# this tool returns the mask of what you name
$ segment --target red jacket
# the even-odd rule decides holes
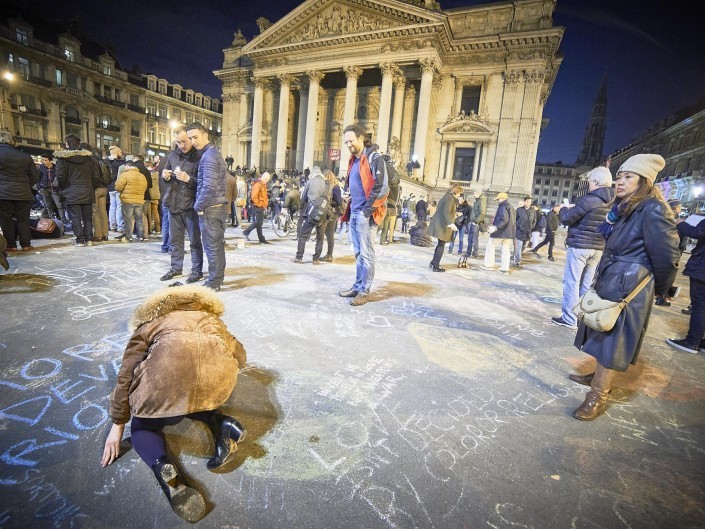
[[[367,201],[363,210],[371,211],[372,218],[376,225],[380,226],[386,214],[387,207],[386,202],[389,191],[386,169],[384,165],[384,160],[382,156],[376,156],[373,164],[377,170],[375,174],[370,166],[367,149],[360,155],[359,169],[361,180]],[[356,157],[350,156],[347,177],[349,180],[350,172]],[[350,202],[343,217],[350,217]],[[374,151],[369,152],[370,156]]]
[[[266,209],[269,203],[267,190],[267,186],[260,180],[258,180],[253,183],[251,191],[251,201],[254,206],[260,208]]]

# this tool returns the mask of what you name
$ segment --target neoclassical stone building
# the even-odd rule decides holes
[[[344,174],[349,156],[341,141],[343,127],[357,121],[369,132],[382,151],[390,153],[401,168],[410,167],[411,175],[429,191],[447,188],[453,180],[468,188],[530,193],[543,109],[562,60],[558,47],[564,30],[551,22],[556,0],[523,0],[444,10],[434,0],[307,0],[276,23],[259,18],[260,34],[248,43],[238,30],[231,47],[224,50],[224,68],[213,73],[223,82],[223,152],[233,154],[238,164],[276,169],[330,166]],[[342,154],[340,162],[334,161],[337,150]]]

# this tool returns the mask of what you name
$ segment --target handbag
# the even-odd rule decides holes
[[[576,317],[583,322],[583,324],[592,329],[601,332],[608,332],[613,328],[622,311],[632,300],[648,283],[652,279],[652,274],[648,274],[641,282],[630,294],[620,301],[612,301],[601,298],[593,287],[586,291],[582,297],[572,310]]]
[[[53,219],[43,218],[39,218],[36,226],[34,229],[39,232],[50,234],[54,232],[57,226]]]

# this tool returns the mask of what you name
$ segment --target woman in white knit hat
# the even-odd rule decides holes
[[[600,230],[607,239],[606,246],[595,277],[595,290],[604,299],[619,301],[628,296],[648,275],[652,278],[623,310],[611,331],[599,332],[580,323],[575,340],[576,347],[596,358],[594,376],[584,376],[582,382],[591,386],[584,401],[573,413],[574,418],[581,420],[593,420],[605,411],[607,399],[616,372],[623,371],[636,362],[647,327],[653,304],[654,294],[665,295],[675,279],[680,257],[677,234],[673,214],[658,188],[653,185],[658,172],[665,166],[664,158],[655,154],[640,154],[631,157],[618,169],[616,183],[616,195],[611,208]]]

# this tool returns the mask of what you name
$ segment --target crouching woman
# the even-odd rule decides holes
[[[127,422],[131,420],[132,445],[143,461],[149,465],[176,514],[193,523],[205,515],[206,506],[201,494],[187,484],[177,467],[167,455],[163,427],[179,423],[185,417],[205,423],[214,435],[215,453],[206,465],[210,470],[223,466],[233,451],[233,444],[243,439],[245,431],[238,421],[221,413],[217,408],[228,400],[236,384],[238,369],[246,363],[246,354],[242,346],[228,331],[220,316],[224,311],[224,305],[213,290],[200,286],[179,286],[158,291],[145,300],[135,311],[129,322],[129,328],[133,333],[125,350],[115,389],[111,397],[110,414],[113,424],[105,444],[102,460],[102,467],[112,464],[118,458],[121,439]]]
[[[596,359],[594,375],[570,375],[571,380],[592,386],[584,401],[572,414],[576,419],[587,421],[595,419],[604,411],[615,373],[626,370],[630,364],[636,363],[648,325],[655,295],[665,295],[675,279],[680,256],[674,218],[659,189],[653,185],[658,172],[665,166],[664,158],[655,154],[638,154],[630,158],[618,169],[616,183],[616,194],[606,220],[599,229],[607,238],[605,249],[597,270],[594,286],[600,296],[611,301],[620,301],[629,295],[648,275],[652,278],[624,309],[611,330],[602,332],[591,329],[580,323],[575,340],[575,346]]]

